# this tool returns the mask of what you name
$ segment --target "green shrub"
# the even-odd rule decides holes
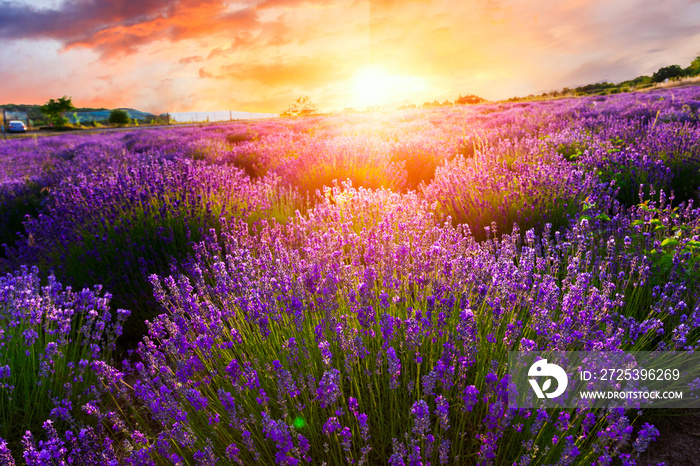
[[[121,126],[127,125],[131,122],[127,112],[122,109],[112,109],[110,113],[108,120],[110,124],[113,124]]]

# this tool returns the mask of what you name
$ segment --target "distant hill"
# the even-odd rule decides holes
[[[111,110],[107,109],[90,109],[86,110],[80,109],[73,112],[68,112],[64,115],[69,121],[71,123],[83,123],[95,121],[98,122],[106,122],[109,118]],[[135,119],[143,123],[150,122],[156,119],[156,116],[150,113],[140,111],[135,109],[127,108],[119,108],[126,112],[130,119]]]
[[[0,108],[4,108],[7,112],[15,112],[34,113],[41,114],[40,109],[41,105],[29,104],[11,104],[4,104],[0,105]],[[91,112],[98,111],[109,110],[105,108],[89,108],[85,107],[83,108],[77,108],[76,111],[79,112]]]
[[[65,116],[71,124],[93,122],[107,122],[111,110],[106,108],[100,108],[80,107],[71,112],[67,112]],[[40,111],[40,105],[24,104],[4,104],[0,106],[0,110],[4,109],[9,114],[13,114],[13,119],[15,114],[26,114],[28,119],[32,121],[33,126],[37,126],[47,124],[46,118]],[[141,123],[151,122],[157,119],[156,115],[131,108],[120,108],[128,113],[129,118],[138,120]]]

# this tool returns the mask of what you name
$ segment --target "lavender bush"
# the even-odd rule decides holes
[[[97,380],[95,365],[104,364],[115,347],[115,341],[129,312],[122,309],[113,314],[109,308],[109,294],[103,294],[99,286],[92,290],[86,289],[76,292],[62,286],[50,275],[46,284],[42,285],[37,268],[29,269],[25,267],[15,273],[0,277],[0,384],[0,437],[8,441],[11,446],[17,447],[24,431],[35,431],[49,418],[64,427],[78,426],[85,419],[80,410],[83,404],[100,400],[100,393],[96,386]]]

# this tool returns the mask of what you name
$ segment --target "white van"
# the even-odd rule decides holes
[[[13,120],[9,122],[8,127],[8,131],[11,132],[26,132],[27,129],[25,124],[21,121],[17,120]]]

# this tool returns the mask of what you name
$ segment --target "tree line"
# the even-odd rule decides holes
[[[510,102],[534,99],[537,98],[552,98],[568,96],[595,95],[602,95],[613,94],[651,87],[656,84],[664,82],[668,80],[678,80],[683,78],[700,76],[700,56],[697,56],[688,67],[683,68],[679,65],[671,65],[660,68],[650,76],[646,75],[639,76],[633,79],[617,83],[604,82],[589,84],[573,88],[564,88],[560,91],[545,92],[538,96],[532,95],[525,97],[514,97],[506,101]]]

